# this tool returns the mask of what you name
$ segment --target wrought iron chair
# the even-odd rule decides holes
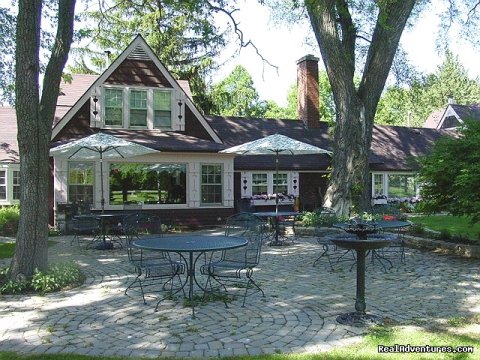
[[[352,234],[340,233],[333,230],[327,230],[322,227],[315,227],[315,234],[318,244],[322,246],[322,252],[318,258],[313,262],[313,266],[315,266],[320,262],[323,257],[327,257],[331,271],[335,271],[333,264],[338,264],[344,262],[352,262],[350,269],[352,269],[356,262],[355,251],[341,248],[336,245],[331,241],[332,237],[337,236],[347,237],[352,238],[356,238],[356,236]]]
[[[152,216],[141,214],[134,214],[124,218],[124,229],[127,244],[126,245],[129,262],[133,265],[137,276],[128,286],[125,291],[125,296],[130,289],[138,287],[140,290],[144,304],[146,304],[145,295],[145,287],[162,283],[161,290],[167,291],[167,294],[159,300],[157,304],[169,297],[177,289],[183,288],[184,285],[180,276],[185,273],[185,267],[182,262],[173,260],[168,252],[151,251],[135,248],[131,243],[136,239],[145,234],[156,234],[156,236],[161,236],[161,220],[156,216]],[[175,280],[178,280],[179,285],[175,286]]]
[[[99,221],[95,217],[87,215],[82,215],[73,218],[71,222],[71,228],[74,234],[73,239],[72,237],[70,244],[72,245],[75,241],[79,246],[81,238],[85,236],[89,238],[88,241],[87,248],[93,244],[95,240],[99,237],[101,230]]]
[[[240,212],[253,212],[255,211],[255,207],[253,204],[252,200],[248,198],[241,198],[237,200],[237,210]]]
[[[200,267],[201,273],[208,276],[205,287],[205,294],[209,292],[214,293],[224,293],[229,290],[244,288],[242,308],[245,306],[246,297],[259,292],[265,297],[264,291],[260,287],[253,279],[254,268],[259,264],[263,239],[265,235],[265,224],[262,219],[250,213],[239,213],[228,218],[226,222],[225,232],[226,236],[237,236],[247,238],[248,244],[244,247],[236,249],[223,250],[219,259],[213,259],[213,253],[210,261]],[[230,295],[237,296],[233,292],[229,292]],[[253,292],[249,293],[253,288]]]

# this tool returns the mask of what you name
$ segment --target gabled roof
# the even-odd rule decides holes
[[[453,117],[457,119],[460,124],[463,124],[465,120],[475,120],[480,121],[480,104],[461,105],[457,104],[449,104],[445,109],[441,110],[437,110],[431,113],[425,122],[424,127],[427,128],[434,128],[438,129],[447,128],[452,128],[451,125],[446,123],[446,119]]]
[[[169,83],[174,90],[184,91],[177,80],[175,80],[151,49],[141,35],[137,35],[131,43],[112,63],[87,89],[71,108],[68,110],[63,118],[55,124],[52,133],[52,139],[54,139],[62,129],[70,120],[90,98],[92,89],[104,83],[109,77],[122,63],[125,59],[134,59],[151,60]],[[191,98],[186,93],[185,104],[194,114],[215,142],[221,143],[221,141],[205,120],[203,116],[192,102]]]

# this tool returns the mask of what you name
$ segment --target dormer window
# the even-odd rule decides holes
[[[147,127],[147,90],[130,90],[130,126],[135,127]]]
[[[97,88],[92,92],[91,108],[91,127],[108,128],[140,129],[183,130],[184,106],[176,105],[178,103],[183,105],[183,94],[179,91],[169,88],[122,87],[116,86],[105,85]],[[103,96],[97,96],[101,93]]]
[[[123,90],[115,88],[105,88],[105,107],[104,111],[105,125],[110,126],[123,126]]]
[[[154,127],[158,129],[172,129],[172,121],[171,100],[171,96],[170,92],[155,90],[153,94],[154,96]]]

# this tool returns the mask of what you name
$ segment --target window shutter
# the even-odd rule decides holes
[[[172,111],[172,126],[173,130],[178,131],[185,131],[185,93],[181,90],[176,90],[173,92]]]
[[[94,88],[91,93],[90,100],[90,127],[94,128],[98,128],[102,127],[101,115],[102,113],[101,109],[102,105],[102,89],[99,85],[99,87]]]

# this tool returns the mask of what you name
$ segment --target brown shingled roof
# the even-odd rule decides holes
[[[454,131],[419,128],[413,128],[393,126],[381,126],[375,125],[373,129],[371,152],[369,161],[371,170],[389,170],[406,171],[415,170],[415,165],[410,158],[427,154],[430,148],[437,139],[445,135],[454,136]],[[328,125],[322,122],[319,128],[309,129],[305,128],[302,121],[296,120],[261,119],[253,118],[242,118],[211,116],[206,118],[228,147],[237,145],[275,133],[279,133],[304,142],[326,149],[331,150],[330,141],[328,134]],[[311,170],[326,170],[330,163],[330,158],[326,155],[307,155],[303,156],[284,156],[280,158],[279,169]],[[274,163],[269,156],[237,156],[235,160],[235,170],[274,169]]]

